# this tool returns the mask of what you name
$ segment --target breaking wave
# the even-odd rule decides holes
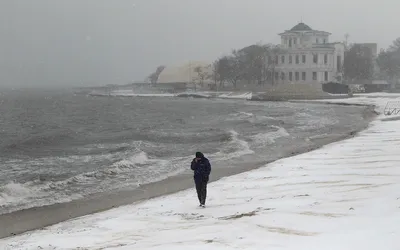
[[[221,160],[226,160],[240,157],[246,155],[251,154],[255,153],[254,152],[250,147],[249,143],[245,140],[240,138],[240,135],[235,130],[231,130],[230,132],[229,130],[230,135],[230,139],[232,139],[217,153],[213,155]]]
[[[70,201],[76,199],[82,198],[82,196],[78,194],[67,194],[57,193],[54,191],[50,191],[43,189],[34,182],[22,183],[10,182],[0,187],[0,214],[8,213],[11,212],[32,207],[42,206],[57,203],[61,203]]]
[[[260,133],[253,136],[252,138],[255,144],[259,146],[263,146],[273,144],[275,143],[277,139],[284,137],[289,137],[290,135],[286,130],[286,129],[282,127],[272,126],[272,127],[277,130],[270,132],[264,133]]]

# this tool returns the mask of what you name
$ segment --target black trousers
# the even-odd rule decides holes
[[[207,177],[203,177],[205,178],[195,178],[195,184],[198,197],[200,204],[205,205],[206,198],[207,194],[207,188],[208,180],[209,178]]]

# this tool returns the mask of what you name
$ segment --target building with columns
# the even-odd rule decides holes
[[[342,70],[345,48],[343,43],[331,43],[329,40],[330,32],[314,30],[307,25],[301,22],[291,29],[279,34],[281,37],[281,45],[282,53],[274,57],[275,63],[275,70],[274,77],[276,83],[309,83],[320,84],[328,82],[342,82],[343,75]]]

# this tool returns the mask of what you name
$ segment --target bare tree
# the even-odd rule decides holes
[[[378,63],[380,69],[380,73],[393,83],[397,83],[397,79],[400,78],[400,37],[393,42],[393,44],[386,50],[381,50],[381,51],[377,59],[377,63]]]
[[[213,64],[212,69],[212,76],[211,76],[215,82],[215,83],[219,82],[219,86],[222,88],[224,88],[224,83],[228,80],[228,76],[230,71],[229,58],[228,56],[223,56],[215,61]]]
[[[284,52],[279,46],[278,46],[270,44],[271,45],[264,45],[263,50],[264,48],[264,62],[266,62],[265,70],[267,77],[267,81],[269,80],[272,85],[276,84],[276,80],[279,79],[279,73],[276,69],[276,68],[279,63],[279,56],[285,53]]]
[[[399,52],[400,54],[400,38],[397,38],[389,48],[389,51],[394,52]]]
[[[216,61],[212,63],[211,68],[211,75],[210,73],[209,78],[213,81],[216,86],[218,81],[219,81],[218,66],[218,61]]]
[[[226,58],[228,63],[227,73],[226,77],[228,82],[229,82],[235,87],[233,88],[237,88],[237,85],[238,81],[242,79],[242,65],[239,58],[235,56],[230,56]]]
[[[209,72],[208,74],[208,69],[209,65],[208,67],[204,67],[198,66],[194,68],[194,71],[197,75],[196,79],[197,78],[199,82],[199,83],[203,88],[204,86],[204,81],[208,78]]]
[[[151,84],[157,84],[158,80],[159,77],[162,72],[165,68],[165,66],[161,65],[162,66],[158,66],[155,72],[154,72],[147,77],[147,80],[150,81]]]
[[[256,83],[260,85],[263,84],[269,80],[274,84],[275,82],[275,77],[276,67],[278,63],[279,57],[283,52],[278,46],[270,44],[256,44],[244,48],[238,51],[234,50],[232,53],[234,57],[236,57],[239,65],[241,66],[239,71],[242,79],[246,80],[249,84]]]
[[[345,52],[344,63],[343,65],[345,77],[349,80],[371,80],[373,76],[373,62],[372,51],[368,47],[358,44],[354,44],[349,50]]]

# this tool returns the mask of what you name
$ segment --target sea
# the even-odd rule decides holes
[[[77,94],[70,90],[22,89],[0,91],[0,215],[18,210],[81,199],[103,192],[117,192],[121,190],[133,190],[144,184],[154,183],[172,176],[190,172],[189,165],[196,151],[202,151],[210,160],[214,168],[228,168],[243,164],[253,169],[255,164],[282,157],[303,147],[312,147],[319,144],[321,138],[339,136],[354,131],[366,122],[363,117],[363,107],[344,106],[304,103],[274,102],[259,102],[237,99],[209,99],[187,98],[149,93],[144,96],[92,96],[84,94]]]

